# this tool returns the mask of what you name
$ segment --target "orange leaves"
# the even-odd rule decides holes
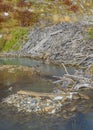
[[[17,20],[20,24],[22,26],[29,26],[33,24],[37,21],[37,15],[34,13],[30,12],[27,10],[22,10],[24,11],[18,10],[17,10],[15,15],[14,16],[15,20],[16,18]]]
[[[70,10],[74,12],[75,14],[77,12],[79,8],[78,5],[74,4],[73,4],[71,0],[63,0],[63,3],[69,7],[68,10]]]
[[[19,0],[21,1],[18,1],[16,5],[18,6],[16,7],[28,7],[28,9],[31,5],[31,3],[30,2],[26,2],[23,0]]]
[[[4,1],[2,0],[0,0],[0,3]]]
[[[71,6],[72,4],[73,3],[69,0],[63,0],[64,4],[68,6]]]
[[[11,5],[3,3],[0,3],[0,12],[3,12],[12,11],[13,9]]]
[[[4,17],[0,15],[0,24],[5,21]]]
[[[74,12],[75,14],[78,10],[80,8],[76,5],[72,5],[70,8],[70,10]]]

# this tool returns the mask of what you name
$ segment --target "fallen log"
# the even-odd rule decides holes
[[[39,97],[45,97],[54,98],[55,96],[55,94],[51,93],[43,93],[37,92],[27,91],[21,90],[17,92],[17,94],[24,95],[32,96]]]

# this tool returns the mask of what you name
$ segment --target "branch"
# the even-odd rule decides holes
[[[62,63],[62,65],[67,75],[68,74],[69,74],[65,65]]]

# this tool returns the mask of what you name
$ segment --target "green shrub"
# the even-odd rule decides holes
[[[17,29],[13,29],[10,34],[10,39],[6,41],[8,42],[5,43],[4,49],[3,47],[3,51],[11,51],[9,50],[17,51],[20,47],[24,41],[25,41],[27,36],[28,30],[27,28],[15,28]]]

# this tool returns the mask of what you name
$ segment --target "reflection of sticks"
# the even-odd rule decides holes
[[[64,69],[67,75],[68,74],[69,74],[67,70],[65,65],[62,63]]]

